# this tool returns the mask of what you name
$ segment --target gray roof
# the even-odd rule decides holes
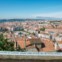
[[[33,44],[38,44],[42,43],[40,38],[35,38],[37,39],[33,38],[35,39],[30,39],[30,43]]]

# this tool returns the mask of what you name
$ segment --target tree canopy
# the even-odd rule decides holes
[[[41,28],[40,27],[40,31],[45,31],[45,27]]]
[[[3,51],[14,51],[14,42],[12,41],[9,42],[8,39],[4,38],[3,34],[0,34],[0,50]]]

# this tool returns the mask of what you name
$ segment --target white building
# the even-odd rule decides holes
[[[54,40],[58,41],[62,41],[62,37],[58,36],[54,38],[56,39]]]
[[[46,38],[50,39],[50,35],[46,34],[38,34],[38,37]]]

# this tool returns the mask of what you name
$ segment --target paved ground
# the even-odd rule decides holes
[[[10,59],[3,59],[5,60],[1,59],[0,58],[0,62],[62,62],[62,60],[31,60],[33,59],[29,60],[28,59],[26,60],[23,59],[21,60]]]

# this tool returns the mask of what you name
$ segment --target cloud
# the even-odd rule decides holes
[[[51,17],[58,18],[62,18],[62,12],[54,12],[52,13],[48,13],[36,14],[32,15],[35,17],[39,16],[44,17]]]

